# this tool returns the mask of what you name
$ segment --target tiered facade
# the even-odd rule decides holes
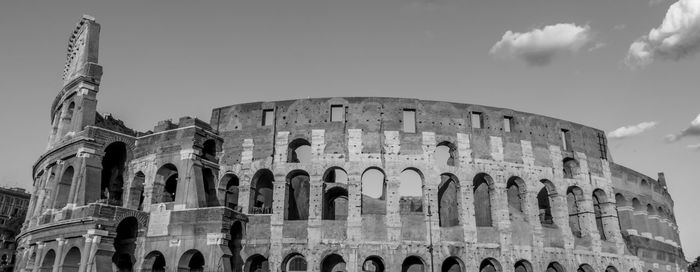
[[[513,110],[476,105],[397,98],[326,98],[240,104],[214,109],[209,123],[186,117],[176,124],[165,120],[146,133],[134,131],[115,118],[98,114],[96,108],[102,70],[97,58],[100,27],[93,18],[83,17],[71,36],[63,86],[51,110],[52,124],[48,149],[34,165],[34,190],[20,243],[18,268],[24,271],[324,271],[516,271],[520,272],[609,271],[684,271],[685,264],[673,211],[673,203],[662,174],[655,180],[612,162],[603,131],[566,121]]]

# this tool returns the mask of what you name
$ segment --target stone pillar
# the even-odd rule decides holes
[[[661,224],[659,216],[655,214],[648,214],[647,216],[648,230],[651,239],[656,239],[656,237],[658,237],[662,236],[661,231]]]
[[[308,232],[307,240],[309,248],[312,248],[321,242],[322,236],[322,214],[324,195],[324,184],[320,175],[310,176],[309,203],[308,212],[309,216],[308,219],[307,234]]]
[[[640,236],[646,237],[651,239],[652,237],[651,232],[650,234],[648,225],[647,216],[647,212],[643,210],[636,210],[633,212],[634,218],[634,226],[637,230]]]
[[[58,129],[61,112],[57,112],[54,116],[51,127],[49,140],[48,142],[47,149],[51,149],[52,148],[54,143],[57,139]]]
[[[44,250],[46,245],[42,242],[37,242],[36,259],[35,257],[34,263],[34,267],[32,268],[32,272],[38,272],[41,265],[43,261],[44,255]]]
[[[282,254],[283,228],[284,223],[285,203],[286,186],[285,175],[284,173],[275,173],[275,180],[273,183],[274,188],[273,201],[271,220],[270,247],[269,258],[268,256],[269,267],[273,268],[280,267],[283,258]]]
[[[493,225],[499,233],[499,242],[502,251],[506,251],[510,248],[512,243],[511,241],[510,220],[507,195],[506,180],[502,171],[498,170],[493,172],[493,187],[490,193],[492,220]]]
[[[178,172],[178,177],[177,192],[174,206],[174,210],[177,210],[193,208],[206,207],[206,199],[203,186],[204,179],[203,181],[202,165],[195,154],[196,150],[191,149],[180,151],[181,159],[180,165],[182,170]]]
[[[399,200],[400,200],[399,190],[400,182],[400,177],[398,176],[392,175],[387,177],[386,206],[386,217],[387,237],[388,241],[401,242],[401,224]]]
[[[426,228],[428,237],[426,237],[426,241],[430,241],[432,238],[433,244],[441,244],[440,219],[439,212],[438,189],[441,179],[440,175],[435,176],[426,174],[423,189],[424,202],[423,207],[430,210],[425,213],[431,215],[426,217]]]
[[[361,174],[352,173],[348,175],[348,206],[347,229],[347,239],[349,244],[357,244],[362,238],[362,218],[361,211],[362,203],[361,180]]]
[[[79,267],[78,272],[86,272],[87,265],[90,258],[90,254],[92,251],[93,243],[93,235],[89,234],[85,234],[84,236],[83,234],[84,240],[84,245],[81,252],[81,261]]]
[[[56,255],[54,263],[52,272],[57,272],[59,271],[59,267],[62,266],[63,262],[63,250],[67,241],[63,238],[55,238],[58,243],[58,245],[56,251]]]
[[[458,201],[461,201],[460,222],[462,225],[464,233],[465,243],[476,244],[477,240],[477,231],[475,219],[474,205],[473,182],[471,178],[466,178],[460,184],[461,199]]]
[[[594,210],[592,197],[592,193],[588,190],[586,188],[582,188],[583,196],[579,199],[577,195],[577,202],[579,218],[579,222],[581,227],[582,237],[591,239],[589,238],[595,237],[595,240],[599,239]]]
[[[62,110],[59,121],[58,132],[55,138],[57,142],[61,140],[70,129],[71,125],[71,120],[72,116],[68,111],[69,104],[64,104],[62,108]],[[74,113],[75,112],[75,108],[73,108]]]

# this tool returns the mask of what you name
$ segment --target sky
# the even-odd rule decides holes
[[[211,109],[231,104],[313,97],[352,96],[380,96],[403,97],[489,105],[545,115],[591,126],[608,132],[613,161],[653,177],[664,171],[673,200],[687,260],[700,255],[700,218],[695,210],[700,187],[696,167],[700,166],[700,59],[700,0],[585,0],[352,0],[121,1],[77,0],[55,1],[7,0],[0,2],[0,122],[4,125],[0,137],[0,185],[31,188],[31,166],[45,150],[50,128],[49,109],[60,88],[68,36],[83,14],[94,16],[101,26],[99,63],[105,68],[98,98],[98,111],[112,114],[136,130],[147,131],[159,121],[188,115],[209,121]]]

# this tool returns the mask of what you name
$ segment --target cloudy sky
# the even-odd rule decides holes
[[[700,59],[700,0],[667,1],[663,0],[531,0],[523,1],[501,0],[250,0],[210,2],[176,1],[3,1],[0,5],[0,122],[4,125],[0,139],[0,185],[31,187],[31,165],[45,149],[48,134],[50,104],[59,90],[68,34],[83,14],[95,16],[102,25],[100,60],[105,72],[99,97],[99,111],[111,113],[137,130],[149,130],[157,121],[189,115],[208,120],[213,107],[253,101],[335,96],[397,96],[481,104],[511,108],[578,122],[608,131],[614,161],[655,177],[657,172],[665,171],[681,231],[682,240],[688,260],[700,255],[697,206],[700,179],[695,173],[700,165]]]

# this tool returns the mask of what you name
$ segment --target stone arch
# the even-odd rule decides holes
[[[285,209],[285,220],[307,220],[309,213],[310,178],[308,172],[301,170],[294,170],[289,173],[286,178]]]
[[[552,201],[557,194],[556,189],[553,183],[546,179],[540,181],[544,186],[538,193],[537,197],[538,203],[539,217],[540,223],[544,226],[553,226],[554,224],[553,216],[552,211]]]
[[[493,195],[494,185],[493,179],[487,174],[483,173],[478,173],[473,180],[474,210],[476,225],[478,227],[493,227],[492,214],[492,201],[495,196]]]
[[[257,254],[250,256],[246,261],[244,272],[267,272],[271,271],[269,267],[269,262],[267,258],[259,254]]]
[[[345,259],[344,261],[343,257],[337,254],[330,254],[323,258],[321,262],[320,267],[321,272],[345,272],[346,266]]]
[[[297,138],[290,142],[288,146],[287,161],[289,163],[307,163],[311,161],[311,146],[310,142],[305,139],[301,138]]]
[[[423,182],[424,180],[423,175],[417,168],[407,168],[401,172],[399,188],[398,192],[400,197],[399,202],[401,214],[414,213],[423,213]]]
[[[546,272],[566,272],[565,268],[562,265],[557,262],[550,262],[547,267]]]
[[[221,199],[223,199],[223,206],[236,210],[238,206],[239,192],[240,180],[235,174],[231,173],[226,173],[220,181],[218,187],[221,194]]]
[[[130,185],[129,192],[129,207],[135,208],[139,210],[143,210],[144,202],[145,196],[144,198],[145,175],[143,172],[139,171],[134,176]]]
[[[401,271],[404,272],[425,272],[425,263],[422,258],[418,256],[413,255],[405,258],[402,264],[402,268]]]
[[[464,270],[464,265],[462,261],[458,257],[452,256],[444,260],[442,264],[441,271],[444,272],[463,272]]]
[[[59,182],[56,185],[56,195],[53,208],[60,209],[66,206],[69,200],[69,196],[72,184],[75,176],[75,172],[73,166],[68,166],[64,171]]]
[[[492,258],[487,258],[482,261],[479,267],[479,271],[482,272],[499,272],[503,271],[501,265],[496,259]]]
[[[195,249],[190,249],[183,254],[180,259],[178,263],[178,271],[204,271],[205,264],[205,260],[201,252]]]
[[[322,215],[322,220],[347,220],[348,212],[348,192],[345,188],[339,187],[334,187],[324,192]]]
[[[456,145],[451,142],[447,141],[443,141],[436,145],[435,154],[435,159],[437,164],[440,165],[455,166],[458,162],[458,158],[457,149]]]
[[[617,268],[611,265],[609,266],[605,269],[605,272],[618,272]]]
[[[595,271],[592,267],[592,266],[586,263],[585,263],[583,264],[582,264],[578,267],[577,272],[595,272]]]
[[[206,206],[211,207],[220,206],[219,199],[218,201],[216,190],[217,192],[216,179],[215,174],[213,169],[206,167],[201,168],[202,173],[203,189],[204,189]]]
[[[53,267],[55,262],[56,254],[54,250],[50,249],[44,256],[40,268],[41,271],[51,271]]]
[[[521,259],[514,264],[514,272],[533,272],[532,264],[528,261],[524,259]]]
[[[597,229],[599,233],[601,240],[608,240],[607,232],[603,221],[605,216],[608,212],[605,211],[607,203],[608,205],[607,196],[604,191],[600,189],[597,189],[593,191],[592,199],[593,203],[595,220]]]
[[[377,167],[370,167],[364,171],[361,177],[361,189],[362,193],[361,214],[386,214],[386,187],[387,189],[386,175],[382,169]]]
[[[340,167],[335,166],[327,169],[324,173],[322,178],[324,183],[332,183],[347,184],[348,182],[348,177],[347,173],[344,169]]]
[[[459,210],[461,195],[460,187],[458,178],[454,175],[450,173],[441,174],[441,182],[438,188],[438,207],[439,223],[440,227],[450,227],[460,225],[460,212]]]
[[[582,211],[579,202],[583,200],[583,190],[576,186],[570,186],[567,190],[567,206],[569,217],[569,225],[573,235],[576,237],[582,237],[582,229],[581,225],[583,220]]]
[[[172,164],[169,163],[162,166],[157,170],[156,174],[156,178],[154,184],[154,194],[153,198],[152,203],[163,203],[174,202],[176,198],[178,180],[179,182],[178,169]]]
[[[563,159],[563,172],[564,178],[573,178],[578,174],[579,170],[579,162],[572,158],[568,157]]]
[[[127,145],[123,142],[117,141],[108,145],[105,149],[105,154],[102,159],[101,187],[100,188],[101,196],[100,198],[105,200],[109,205],[122,206],[122,199],[124,183],[124,173],[126,169],[127,153]]]
[[[274,187],[273,183],[274,181],[274,175],[269,169],[259,169],[254,175],[251,181],[250,200],[249,210],[251,214],[271,214],[272,210]]]
[[[528,220],[524,212],[525,211],[524,207],[526,203],[525,199],[526,195],[526,184],[520,177],[514,176],[509,178],[507,182],[506,187],[508,206],[510,220],[513,220],[519,217],[524,221]]]
[[[229,242],[229,248],[232,252],[232,256],[230,260],[232,269],[234,272],[238,272],[242,271],[244,263],[240,253],[242,249],[242,240],[244,237],[244,229],[243,224],[239,221],[235,221],[232,225],[230,231],[230,235],[231,239]]]
[[[142,271],[157,272],[166,272],[166,261],[164,256],[161,252],[157,251],[152,251],[146,255],[143,262],[142,267]]]
[[[64,258],[63,263],[60,269],[61,272],[77,272],[79,268],[81,261],[81,256],[80,249],[77,247],[71,247],[66,254]]]
[[[136,241],[138,234],[139,225],[136,217],[127,217],[120,221],[116,229],[117,234],[114,240],[114,245],[115,251],[112,257],[112,262],[115,264],[119,271],[133,271],[133,266],[136,261],[135,257],[136,245]]]
[[[302,254],[296,253],[292,253],[287,256],[283,262],[282,267],[282,271],[287,272],[303,272],[307,271],[308,264],[305,258]]]
[[[373,255],[366,258],[364,262],[363,261],[362,271],[371,272],[383,272],[385,271],[385,267],[383,259],[381,257]]]

